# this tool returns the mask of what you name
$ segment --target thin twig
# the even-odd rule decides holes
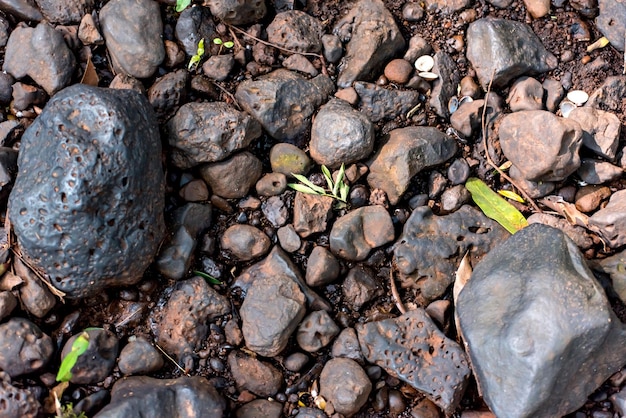
[[[212,81],[213,86],[214,85],[230,98],[239,110],[241,111],[242,109],[235,97],[234,95],[225,88],[215,81]]]
[[[487,162],[490,166],[496,170],[499,174],[513,185],[524,197],[531,205],[536,212],[541,213],[542,211],[528,194],[509,176],[498,167],[491,158],[489,154],[487,138],[488,135],[486,127],[486,111],[488,104],[489,97],[488,96],[490,92],[495,74],[495,68],[492,73],[485,98],[485,103],[483,107],[481,119],[481,126],[483,138],[483,145]]]
[[[229,26],[228,28],[232,38],[233,38],[233,40],[238,49],[243,49],[243,47],[241,43],[239,41],[232,28],[232,27]]]
[[[407,311],[405,307],[402,302],[396,286],[393,274],[393,266],[390,266],[390,286],[393,298],[398,309],[402,314],[406,313]]]
[[[168,354],[157,344],[155,342],[155,347],[159,350],[160,350],[162,354],[166,356],[166,358],[176,365],[176,366],[185,376],[190,377],[190,374],[186,372],[184,368],[178,363]]]

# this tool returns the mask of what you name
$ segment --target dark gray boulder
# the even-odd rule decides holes
[[[140,418],[149,416],[175,418],[189,418],[222,417],[226,407],[226,403],[211,383],[203,377],[180,377],[176,379],[160,379],[144,376],[122,378],[117,381],[113,387],[111,394],[111,403],[94,416],[94,418]]]
[[[446,416],[450,416],[457,408],[465,391],[470,375],[469,361],[462,347],[454,341],[446,337],[422,308],[416,308],[399,317],[365,324],[357,324],[356,328],[362,352],[368,361],[382,367],[390,374],[409,384],[425,395],[442,409]]]
[[[17,387],[12,385],[11,378],[6,372],[0,370],[0,416],[7,417],[34,418],[39,417],[41,406],[36,397],[30,390]]]
[[[394,259],[399,271],[403,286],[417,288],[420,292],[419,297],[425,304],[443,295],[454,279],[456,270],[462,258],[469,249],[472,261],[481,258],[509,235],[501,226],[472,207],[465,205],[457,211],[445,216],[435,216],[427,205],[415,209],[404,226],[403,232],[394,250]]]
[[[487,89],[493,74],[493,88],[501,88],[511,80],[521,75],[542,73],[556,68],[558,61],[554,55],[547,51],[539,39],[528,25],[519,22],[496,18],[482,18],[470,24],[467,31],[467,57],[476,71],[479,80],[484,89]]]
[[[73,297],[93,295],[110,286],[135,284],[139,280],[155,254],[164,230],[163,210],[164,177],[161,164],[161,145],[155,116],[145,97],[133,91],[105,89],[75,84],[51,99],[42,113],[24,133],[18,158],[19,171],[9,202],[10,218],[23,255],[35,266],[47,274],[55,287]]]
[[[50,22],[64,25],[68,25],[74,23],[78,23],[85,14],[90,13],[93,9],[95,4],[95,0],[66,0],[62,1],[56,0],[35,0],[44,17]]]
[[[43,333],[39,327],[27,319],[15,317],[0,325],[0,369],[7,373],[13,378],[26,374],[39,371],[48,363],[52,356],[54,349],[52,339],[47,334]]]
[[[196,54],[200,40],[204,39],[206,49],[208,50],[212,42],[212,39],[218,36],[215,27],[211,14],[208,8],[200,6],[185,8],[176,21],[176,26],[175,30],[177,38],[182,45],[183,49],[188,57],[190,57]]]
[[[578,248],[559,230],[540,224],[533,224],[523,229],[488,254],[474,269],[470,279],[458,296],[456,307],[462,334],[470,357],[473,370],[485,401],[497,417],[548,417],[563,416],[578,409],[601,384],[626,363],[626,328],[614,314],[602,287],[595,279]]]

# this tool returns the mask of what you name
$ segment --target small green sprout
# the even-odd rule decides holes
[[[224,284],[221,281],[214,277],[206,273],[199,271],[193,271],[193,275],[194,274],[205,279],[205,280],[211,284],[220,285]]]
[[[204,45],[204,39],[201,39],[198,43],[197,50],[196,54],[193,56],[191,58],[188,65],[188,70],[192,70],[193,69],[198,65],[202,58],[205,52]]]
[[[180,13],[181,12],[185,9],[191,4],[191,0],[177,0],[175,8],[176,12]]]
[[[224,47],[228,49],[232,49],[234,46],[235,45],[233,41],[229,41],[223,42],[221,38],[214,38],[213,41],[214,44],[220,46],[220,48],[218,52],[218,55],[220,55],[222,51],[223,46]]]
[[[69,403],[60,407],[60,414],[55,415],[55,418],[88,418],[82,410],[80,414],[76,414],[76,413],[73,408],[73,403]]]
[[[56,381],[61,382],[68,382],[72,377],[71,371],[80,356],[85,353],[89,345],[89,334],[84,330],[74,341],[72,345],[71,350],[63,359],[56,377]]]
[[[338,201],[336,207],[338,210],[347,206],[347,200],[350,187],[344,180],[345,174],[345,165],[342,163],[336,181],[333,181],[332,176],[329,169],[324,164],[320,167],[328,185],[329,193],[323,188],[312,183],[305,176],[298,174],[291,173],[301,183],[289,183],[288,186],[297,191],[304,193],[330,197]]]

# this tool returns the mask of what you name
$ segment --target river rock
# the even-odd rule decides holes
[[[482,18],[470,24],[467,31],[467,57],[475,70],[482,87],[486,90],[491,80],[493,71],[493,88],[500,88],[504,86],[511,80],[521,75],[543,73],[556,68],[558,61],[554,55],[548,52],[529,26],[524,23],[497,18]]]
[[[99,14],[101,27],[108,51],[111,57],[111,63],[118,72],[125,73],[137,78],[147,78],[152,76],[165,57],[165,50],[162,38],[163,28],[159,4],[152,0],[137,0],[130,2],[123,0],[111,0],[101,9]]]
[[[583,158],[581,160],[581,164],[577,171],[577,174],[584,183],[596,185],[610,182],[621,177],[624,172],[622,168],[608,162],[600,161],[593,159]]]
[[[328,196],[324,196],[308,194],[297,192],[294,200],[293,209],[293,224],[296,231],[303,239],[315,233],[326,231],[328,223],[332,217],[332,208],[334,200]]]
[[[533,224],[521,230],[488,254],[474,269],[470,279],[458,296],[456,307],[461,331],[469,353],[473,370],[485,401],[496,416],[519,417],[545,417],[564,416],[580,407],[587,401],[587,397],[626,362],[626,348],[623,344],[626,329],[613,312],[602,287],[594,278],[578,248],[559,230],[539,224]]]
[[[322,24],[319,20],[300,10],[291,10],[278,13],[266,29],[267,33],[268,41],[281,47],[287,49],[301,53],[319,53],[322,49],[321,37],[323,33],[323,28]]]
[[[210,48],[210,43],[217,35],[216,29],[210,11],[205,7],[198,6],[194,7],[187,7],[180,15],[177,20],[175,29],[176,37],[179,41],[188,57],[196,55],[200,40],[204,39],[206,51]]]
[[[297,174],[306,175],[312,167],[313,163],[307,154],[303,150],[292,144],[286,143],[277,143],[271,148],[269,158],[272,171],[276,173],[281,173],[289,177],[293,177],[293,174]]]
[[[367,180],[371,187],[384,190],[392,205],[397,204],[412,178],[422,170],[441,164],[449,159],[456,153],[457,149],[455,141],[435,128],[416,126],[392,130],[386,142],[373,158]]]
[[[43,16],[50,22],[58,24],[67,25],[80,22],[82,17],[86,14],[90,13],[93,9],[95,4],[95,0],[68,0],[64,1],[52,0],[35,0]]]
[[[382,367],[390,374],[409,384],[439,406],[448,417],[458,408],[468,382],[470,374],[469,362],[463,348],[443,334],[422,308],[416,308],[397,318],[357,325],[356,327],[361,349],[367,361]]]
[[[0,10],[8,13],[22,20],[38,22],[44,18],[33,0],[0,0]]]
[[[260,160],[251,153],[245,151],[234,155],[223,161],[203,165],[200,169],[200,173],[205,182],[210,186],[214,194],[226,199],[237,198],[241,198],[247,195],[250,188],[254,186],[262,174],[262,164]]]
[[[111,402],[93,418],[139,418],[147,416],[166,416],[170,418],[181,418],[220,417],[225,413],[226,403],[211,383],[203,377],[198,376],[188,377],[180,377],[176,379],[160,379],[144,376],[134,376],[120,379],[115,383],[111,392]]]
[[[231,252],[234,256],[243,261],[247,261],[265,255],[269,250],[271,245],[271,241],[264,232],[253,226],[236,224],[229,227],[224,233],[221,238],[221,248]]]
[[[261,0],[206,0],[205,5],[207,3],[213,15],[226,23],[233,25],[245,25],[256,22],[264,17],[267,11],[265,1]]]
[[[590,107],[577,107],[570,112],[568,118],[578,122],[582,129],[582,145],[600,156],[612,161],[616,158],[621,130],[621,123],[619,118],[613,113]]]
[[[360,261],[366,259],[372,249],[379,247],[393,241],[394,237],[394,231],[392,221],[388,212],[384,207],[376,205],[363,207],[354,210],[336,220],[332,228],[329,238],[330,248],[333,253],[347,260],[354,261]]]
[[[326,285],[331,283],[339,277],[341,266],[334,256],[327,248],[321,246],[317,246],[312,249],[307,262],[306,273],[305,278],[308,285],[313,287]]]
[[[126,375],[137,374],[148,374],[156,371],[162,368],[164,363],[161,353],[146,339],[142,337],[138,337],[129,342],[122,350],[119,358],[118,365],[120,372]]]
[[[151,263],[164,231],[163,208],[164,179],[161,163],[161,147],[158,128],[152,109],[144,97],[133,91],[97,88],[84,85],[76,85],[66,89],[50,100],[42,113],[23,134],[18,162],[20,169],[9,202],[12,225],[23,253],[29,261],[50,276],[52,284],[72,297],[83,297],[100,293],[104,287],[133,284],[140,280],[145,269]]]
[[[51,96],[70,84],[76,64],[76,59],[65,42],[63,35],[49,24],[44,22],[33,28],[25,26],[18,26],[10,35],[5,51],[3,70],[10,74],[17,79],[21,79],[26,76],[30,77]]]
[[[334,90],[333,82],[327,76],[319,75],[311,80],[307,80],[296,73],[283,69],[279,69],[255,80],[247,80],[240,83],[236,90],[235,97],[244,110],[258,120],[269,135],[279,140],[294,139],[303,133],[310,125],[312,115]]]
[[[159,119],[164,120],[168,119],[186,97],[187,85],[189,74],[186,69],[180,69],[168,73],[157,79],[147,91],[147,97]]]
[[[41,406],[36,397],[29,389],[23,389],[12,385],[10,375],[4,371],[0,371],[0,416],[5,417],[36,418],[40,416],[40,412]]]
[[[398,116],[405,114],[419,103],[420,97],[419,92],[412,90],[388,90],[373,83],[361,82],[359,81],[354,83],[354,87],[361,101],[361,111],[373,122],[378,122],[385,119],[393,119]]]
[[[228,363],[237,387],[240,391],[247,390],[261,397],[270,397],[275,395],[281,388],[283,381],[283,375],[277,368],[270,364],[262,361],[256,358],[245,354],[239,351],[232,351],[228,356]]]
[[[48,363],[52,356],[54,349],[52,339],[47,335],[41,331],[39,327],[27,319],[15,317],[0,325],[0,369],[9,374],[13,378],[26,374],[39,371]]]
[[[234,152],[248,147],[252,141],[260,137],[262,132],[261,125],[246,113],[238,111],[228,104],[221,102],[193,102],[183,105],[167,123],[168,141],[172,148],[171,157],[174,164],[181,169],[187,169],[200,164],[221,161],[228,157]]]
[[[616,49],[623,52],[625,51],[626,33],[626,3],[619,0],[598,0],[599,14],[595,20],[595,23],[600,32],[605,36]]]
[[[323,164],[331,168],[337,168],[342,164],[348,165],[368,157],[373,150],[375,138],[374,127],[371,121],[362,113],[352,108],[347,102],[337,99],[332,99],[320,109],[312,125],[311,138],[309,146],[311,157],[319,164]]]
[[[235,414],[235,418],[255,418],[259,417],[270,418],[282,418],[282,404],[273,400],[263,399],[256,399],[238,408]],[[318,409],[318,411],[322,411]]]
[[[457,211],[445,216],[435,216],[427,205],[415,208],[404,226],[403,232],[394,250],[394,259],[399,271],[403,286],[417,288],[420,292],[419,298],[427,303],[440,297],[454,280],[456,270],[462,258],[468,250],[472,260],[480,259],[509,235],[504,228],[472,207],[465,205]]]
[[[448,103],[451,98],[457,95],[457,89],[460,82],[460,74],[455,62],[450,55],[442,51],[438,51],[434,56],[434,65],[432,72],[439,76],[433,83],[430,97],[429,104],[439,116],[447,119],[451,115],[448,107]]]
[[[348,42],[345,56],[339,67],[339,76],[336,84],[342,88],[350,87],[355,80],[371,80],[387,61],[402,51],[405,45],[405,41],[391,14],[381,0],[361,0],[352,7],[345,17],[338,22],[333,31],[344,42]]]
[[[227,299],[212,288],[203,278],[197,276],[190,279],[178,282],[174,285],[168,298],[159,310],[151,312],[152,326],[156,341],[169,355],[173,356],[186,367],[193,366],[193,360],[196,350],[200,349],[209,332],[209,322],[220,316],[230,312],[230,304]]]
[[[326,346],[339,334],[340,330],[326,310],[319,310],[311,313],[304,318],[297,331],[297,341],[299,346],[304,350],[308,352],[316,352]]]
[[[582,131],[579,124],[570,119],[561,118],[547,111],[536,110],[515,112],[504,117],[500,125],[499,133],[500,143],[504,154],[513,164],[524,179],[531,181],[561,181],[578,169],[580,165],[579,149],[582,143]]]
[[[348,358],[333,358],[326,363],[320,375],[320,394],[328,402],[332,403],[335,411],[349,417],[355,414],[366,403],[372,388],[372,384],[362,367],[356,362]]]
[[[598,227],[603,237],[609,244],[610,248],[617,248],[626,244],[626,190],[620,190],[612,194],[608,204],[605,207],[594,214],[589,219],[590,224]]]
[[[534,78],[525,76],[516,80],[511,87],[507,100],[507,102],[512,112],[515,112],[525,110],[543,110],[543,102],[544,90],[542,84]]]

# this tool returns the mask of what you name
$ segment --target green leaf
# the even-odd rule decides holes
[[[517,202],[521,203],[525,203],[525,200],[520,196],[518,194],[508,190],[499,190],[498,193],[499,194],[511,200],[517,201]]]
[[[199,62],[201,58],[197,55],[195,55],[191,57],[191,58],[188,65],[188,70],[192,70]]]
[[[325,190],[321,187],[314,184],[308,180],[305,176],[298,174],[296,174],[292,173],[293,176],[302,183],[319,194],[324,194]]]
[[[340,185],[341,185],[345,184],[343,180],[345,172],[345,165],[343,162],[337,176],[336,182],[333,188],[332,189],[332,194],[336,196],[339,190]]]
[[[307,194],[312,194],[319,195],[320,193],[304,185],[296,183],[289,183],[288,186],[293,189],[300,192]]]
[[[205,52],[204,45],[204,38],[202,38],[199,42],[197,47],[197,51],[196,55],[197,55],[201,57],[203,56]]]
[[[234,47],[234,42],[232,41],[228,41],[223,43],[223,46],[229,49]]]
[[[346,202],[347,200],[350,187],[345,183],[342,183],[341,187],[340,188],[340,200]]]
[[[56,377],[56,381],[60,382],[69,381],[72,377],[71,371],[78,359],[87,349],[89,345],[89,335],[87,332],[83,331],[74,341],[72,345],[71,350],[63,359]]]
[[[513,234],[528,225],[527,221],[521,213],[513,206],[492,190],[482,180],[475,178],[469,178],[466,183],[465,186],[471,194],[473,200],[480,208],[486,216],[496,221],[508,231]]]
[[[179,13],[183,11],[185,9],[191,4],[191,0],[177,0],[175,10]]]
[[[214,44],[217,45],[222,45],[223,43],[223,41],[219,38],[214,38],[213,41]]]
[[[199,271],[193,271],[193,274],[203,278],[207,281],[212,284],[221,285],[224,283],[222,282],[216,278],[206,273]]]
[[[334,185],[333,184],[332,175],[329,170],[325,165],[322,165],[321,168],[323,174],[326,180],[329,190],[333,190]]]

